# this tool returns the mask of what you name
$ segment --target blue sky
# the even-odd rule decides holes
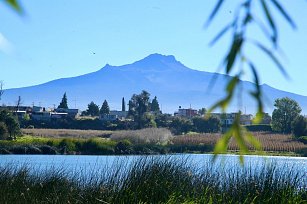
[[[232,17],[234,6],[240,0],[228,0],[211,26],[205,29],[204,25],[216,1],[191,0],[187,1],[169,0],[131,0],[127,1],[111,0],[54,0],[50,1],[22,0],[21,3],[25,11],[25,16],[20,16],[0,2],[0,80],[4,80],[5,88],[29,86],[46,82],[54,79],[81,75],[98,70],[108,63],[112,65],[121,65],[130,63],[143,58],[152,53],[159,53],[167,55],[174,55],[177,59],[190,68],[212,72],[216,71],[229,46],[229,35],[210,48],[209,43],[215,35]],[[281,59],[289,74],[291,79],[287,80],[267,58],[257,50],[251,48],[247,51],[258,67],[261,78],[261,83],[266,83],[276,88],[307,96],[307,83],[305,71],[307,67],[307,2],[303,0],[290,1],[281,1],[296,23],[298,28],[294,30],[284,22],[283,18],[273,9],[280,34],[280,43],[283,53]],[[264,38],[256,29],[252,29],[251,36],[264,42]],[[248,72],[244,78],[249,79]],[[255,9],[256,13],[262,11]]]

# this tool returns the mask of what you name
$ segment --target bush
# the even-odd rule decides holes
[[[257,132],[271,132],[272,130],[271,125],[263,124],[259,124],[257,125],[246,125],[245,127],[248,131]]]
[[[118,154],[130,154],[132,150],[132,143],[128,140],[122,140],[124,141],[120,141],[116,144],[115,149],[115,153]]]
[[[24,145],[20,145],[22,146],[14,146],[9,149],[9,151],[13,153],[14,154],[42,154],[42,151],[38,148],[36,146],[28,145],[30,146]]]
[[[108,143],[101,141],[98,140],[100,139],[89,139],[83,143],[79,143],[79,145],[77,145],[84,154],[88,154],[93,155],[95,154],[100,155],[109,155],[114,154],[114,149],[115,143]]]
[[[72,139],[65,138],[64,140],[63,138],[59,144],[59,147],[63,149],[61,150],[65,152],[63,153],[70,152],[76,151],[76,146],[74,140]]]
[[[307,136],[302,136],[298,138],[298,141],[303,142],[305,144],[307,144]]]
[[[57,150],[55,150],[57,149],[48,145],[41,145],[43,146],[39,146],[40,151],[41,149],[42,154],[50,155],[54,155],[58,154]]]
[[[4,148],[0,148],[0,154],[11,154],[11,152]]]

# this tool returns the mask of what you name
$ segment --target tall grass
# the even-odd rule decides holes
[[[134,144],[166,144],[171,140],[172,136],[171,132],[168,129],[164,128],[147,128],[145,129],[138,130],[134,130],[114,131],[112,134],[110,138],[113,140],[117,141],[124,140],[128,140]]]
[[[264,132],[253,132],[254,135],[261,143],[264,151],[283,152],[298,152],[307,149],[307,145],[302,142],[295,140],[291,135],[279,134],[275,134]],[[172,139],[173,144],[178,145],[200,145],[198,144],[207,145],[213,147],[221,136],[220,134],[211,134],[199,134],[191,135],[177,136]],[[228,146],[228,150],[238,150],[239,148],[235,140],[231,140]],[[249,146],[249,150],[253,150],[253,146]]]
[[[141,159],[135,160],[130,163],[123,163],[111,166],[109,169],[102,168],[101,171],[96,171],[89,175],[81,171],[70,171],[54,169],[47,171],[31,171],[31,167],[27,166],[20,168],[13,166],[0,167],[0,203],[302,203],[306,202],[307,197],[306,174],[304,178],[299,174],[287,171],[284,168],[275,166],[261,166],[256,172],[252,168],[240,169],[220,169],[218,172],[209,165],[198,170],[186,160],[173,159],[172,157],[147,157]],[[303,178],[305,182],[301,182]]]
[[[62,137],[69,138],[82,138],[86,139],[96,137],[108,137],[111,135],[112,131],[100,130],[85,130],[67,129],[23,129],[21,130],[23,134],[28,135],[43,137],[56,138],[64,138]]]

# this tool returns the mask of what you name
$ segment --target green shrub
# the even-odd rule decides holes
[[[89,139],[83,143],[81,147],[81,151],[85,154],[92,154],[103,155],[107,155],[114,154],[114,150],[115,144],[114,142],[106,142],[102,141],[99,139]]]
[[[11,152],[4,148],[0,148],[0,154],[11,154]]]
[[[303,142],[305,144],[307,144],[307,136],[302,136],[298,138],[298,141]]]
[[[59,144],[58,146],[63,150],[61,151],[67,152],[71,152],[76,151],[76,147],[75,142],[74,140],[69,138],[64,138],[66,139],[62,139]]]
[[[53,155],[58,154],[58,153],[55,147],[52,147],[48,145],[44,145],[37,147],[41,150],[42,154],[51,155]]]
[[[245,127],[248,131],[257,132],[271,132],[272,130],[271,125],[263,124],[259,124],[257,125],[246,125]]]

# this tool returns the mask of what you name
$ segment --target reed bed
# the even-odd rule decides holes
[[[307,198],[306,176],[290,171],[285,171],[285,168],[274,166],[261,166],[255,172],[251,167],[243,168],[224,169],[220,168],[218,172],[212,166],[207,165],[197,169],[186,159],[174,159],[171,157],[145,157],[131,162],[114,165],[107,169],[102,168],[89,174],[85,174],[81,171],[68,171],[63,168],[54,169],[43,171],[32,171],[31,167],[27,166],[18,167],[16,166],[8,166],[0,167],[0,203],[80,203],[192,203],[288,203],[305,203]],[[305,182],[301,183],[303,178]]]
[[[22,133],[26,135],[38,136],[39,137],[58,138],[83,138],[85,139],[99,137],[109,137],[112,133],[112,131],[98,130],[84,130],[66,129],[22,129]]]
[[[295,140],[291,135],[281,134],[277,134],[262,132],[254,132],[253,134],[261,143],[264,151],[285,152],[298,152],[302,150],[307,148],[307,145],[302,142]],[[208,145],[213,147],[221,136],[220,134],[211,134],[199,134],[191,135],[177,136],[172,139],[172,143],[176,145]],[[228,150],[233,150],[235,151],[239,149],[234,139],[231,140],[228,146]],[[251,146],[249,146],[250,151],[255,149]]]

